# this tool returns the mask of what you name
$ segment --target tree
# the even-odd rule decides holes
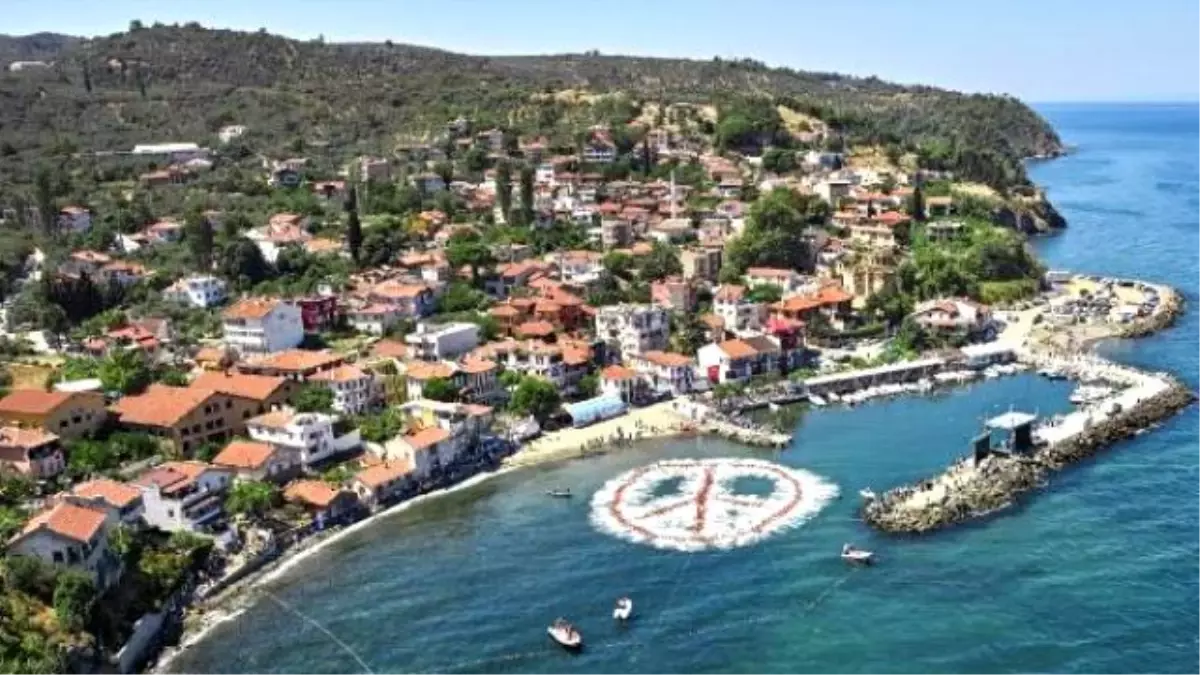
[[[488,155],[486,150],[479,146],[474,146],[467,151],[464,160],[465,168],[470,172],[475,174],[482,172],[487,168],[488,160]]]
[[[527,225],[533,223],[534,207],[534,172],[532,168],[526,165],[521,168],[519,177],[520,185],[520,193],[521,223]]]
[[[597,375],[593,374],[589,374],[580,379],[577,385],[577,389],[580,396],[586,398],[590,398],[596,396],[599,390],[599,379]]]
[[[459,388],[446,378],[432,378],[422,387],[422,396],[431,400],[445,402],[453,402],[458,400],[460,393]]]
[[[126,349],[117,349],[112,351],[101,361],[98,372],[99,379],[106,391],[115,391],[125,395],[139,393],[147,387],[152,379],[151,371],[145,359],[138,350]]]
[[[640,281],[651,281],[682,273],[682,267],[677,248],[656,240],[649,254],[641,257],[636,261]]]
[[[129,32],[135,32],[143,29],[144,27],[143,22],[139,20],[135,19],[130,21],[128,29]]]
[[[909,207],[909,212],[913,219],[919,222],[923,222],[926,218],[923,191],[921,185],[917,185],[914,189]]]
[[[193,211],[186,216],[184,225],[185,239],[192,256],[194,264],[200,269],[206,272],[210,271],[212,267],[214,244],[214,234],[212,225],[208,218],[198,211]]]
[[[259,283],[269,278],[272,271],[257,245],[251,240],[240,237],[230,246],[221,262],[221,269],[222,275],[234,280],[244,287]]]
[[[347,216],[347,244],[352,258],[356,264],[360,264],[360,257],[363,240],[362,230],[357,207],[357,189],[352,185],[349,190],[345,205],[345,209]]]
[[[68,569],[58,573],[53,598],[53,604],[56,616],[65,627],[74,631],[82,630],[88,621],[97,593],[94,583],[88,575],[80,571]]]
[[[508,161],[502,160],[497,163],[495,178],[497,202],[501,213],[506,218],[508,218],[512,205],[511,170]]]
[[[772,303],[777,302],[782,299],[782,288],[773,284],[757,284],[748,291],[747,296],[747,301],[759,303]]]
[[[279,496],[278,488],[273,484],[261,481],[249,480],[245,481],[237,481],[230,489],[225,504],[226,510],[231,513],[244,516],[256,516],[260,515],[277,503]]]
[[[328,387],[318,383],[307,383],[298,389],[292,401],[294,408],[299,412],[317,412],[328,413],[333,411],[334,391]]]
[[[54,202],[56,195],[53,179],[49,167],[42,166],[36,172],[34,186],[36,205],[43,233],[48,236],[52,236],[57,230],[57,210]]]
[[[672,348],[678,352],[690,356],[696,354],[699,348],[706,343],[705,327],[694,312],[681,312],[670,315],[672,324],[670,340]]]
[[[765,170],[778,174],[783,174],[791,172],[796,168],[795,151],[772,147],[763,153],[762,165]]]
[[[86,58],[80,60],[80,63],[82,72],[83,84],[86,92],[90,94],[93,88],[90,69]]]
[[[561,402],[558,390],[552,383],[544,379],[532,376],[523,378],[513,393],[510,403],[510,408],[516,413],[522,415],[532,415],[540,421],[544,421],[556,412]]]
[[[471,268],[473,280],[479,280],[479,271],[493,265],[495,261],[490,249],[484,242],[480,234],[472,229],[455,231],[449,239],[446,245],[445,250],[447,261],[453,268],[460,268],[467,265]]]
[[[750,266],[765,266],[804,270],[811,269],[813,257],[806,235],[807,228],[823,224],[828,216],[828,205],[814,195],[802,195],[786,188],[776,188],[758,198],[751,207],[742,233],[727,243],[721,278],[737,278]]]

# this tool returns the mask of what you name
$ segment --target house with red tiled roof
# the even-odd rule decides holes
[[[10,555],[36,558],[48,564],[76,569],[89,575],[98,588],[104,589],[116,581],[120,573],[120,558],[108,548],[108,536],[118,522],[105,509],[78,504],[67,500],[58,500],[30,518],[19,532],[7,542],[5,550]]]
[[[243,420],[288,403],[298,386],[295,380],[280,376],[249,374],[226,369],[221,371],[209,371],[199,374],[191,383],[191,387],[216,391],[233,399],[234,406],[232,415]]]
[[[361,414],[377,407],[383,400],[382,386],[372,374],[354,365],[344,364],[328,370],[321,371],[309,378],[310,382],[324,384],[333,394],[333,409],[344,414]]]
[[[803,322],[808,324],[818,320],[815,315],[820,314],[832,327],[841,330],[851,318],[853,296],[836,283],[832,284],[826,283],[817,292],[808,294],[791,296],[772,305],[770,309],[772,316]]]
[[[724,284],[716,288],[713,294],[713,313],[722,320],[723,329],[730,332],[737,333],[760,328],[766,314],[766,308],[762,303],[754,302],[749,299],[747,288],[741,285],[729,284]]]
[[[778,366],[778,347],[762,336],[734,339],[706,345],[700,348],[697,357],[702,374],[713,384],[735,382],[742,382],[754,376],[780,373]]]
[[[172,444],[185,456],[190,456],[193,451],[205,444],[220,443],[244,429],[244,421],[235,413],[232,398],[213,390],[194,387],[176,387],[154,384],[141,394],[124,396],[109,407],[119,426],[127,429],[147,432]]]
[[[225,446],[212,460],[213,466],[232,471],[236,479],[266,481],[278,484],[284,484],[299,474],[302,467],[297,451],[293,448],[261,442],[236,439]]]
[[[643,400],[645,393],[644,382],[636,371],[621,365],[609,365],[600,371],[600,391],[602,395],[618,397],[628,404],[634,404]]]
[[[309,513],[319,530],[329,522],[338,520],[348,514],[355,508],[357,501],[355,493],[349,490],[333,486],[322,480],[301,479],[289,483],[285,488],[282,496],[286,502],[299,505]]]
[[[85,503],[93,507],[106,509],[121,522],[130,525],[140,522],[143,512],[142,492],[136,486],[106,478],[96,478],[76,485],[70,490],[69,497],[79,503]]]
[[[425,284],[406,283],[398,280],[389,280],[378,284],[368,290],[365,299],[374,304],[381,304],[395,307],[403,318],[418,318],[426,316],[432,312],[434,305],[434,295],[432,290]]]
[[[7,471],[30,477],[36,480],[44,480],[52,478],[62,472],[65,467],[65,458],[58,436],[41,428],[24,428],[12,426],[0,427],[0,473]]]
[[[304,327],[300,308],[292,304],[276,298],[250,297],[237,301],[222,312],[224,343],[241,355],[268,354],[296,347],[304,340]]]
[[[229,469],[217,467],[201,461],[170,461],[147,470],[131,483],[141,491],[144,509],[143,517],[147,524],[158,529],[171,532],[179,530],[202,531],[223,516],[223,506],[226,492],[233,480],[234,472]]]
[[[283,351],[242,361],[237,364],[237,369],[244,373],[282,377],[297,381],[304,381],[322,371],[332,369],[345,363],[345,357],[328,350],[315,351],[317,350],[289,349]]]
[[[415,468],[411,460],[403,459],[393,459],[375,463],[359,472],[350,482],[350,486],[362,504],[371,510],[375,510],[390,503],[409,490],[415,488],[417,481],[415,474]]]
[[[95,392],[70,392],[16,389],[0,400],[0,421],[6,424],[29,428],[39,428],[65,439],[74,439],[94,432],[107,422],[108,416],[103,395]]]
[[[300,412],[287,408],[281,408],[250,419],[246,421],[247,432],[253,440],[295,450],[304,468],[308,469],[361,446],[362,442],[358,428],[347,430],[335,425],[337,418],[331,414],[311,412]]]
[[[692,391],[694,384],[694,377],[696,365],[695,359],[680,353],[653,350],[631,358],[631,366],[643,379],[651,391],[658,393],[668,393],[673,396],[683,395]]]

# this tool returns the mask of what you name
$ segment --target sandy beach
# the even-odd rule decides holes
[[[634,409],[619,417],[597,423],[581,428],[568,428],[548,433],[527,444],[503,462],[506,467],[519,467],[578,456],[601,447],[609,447],[617,441],[643,440],[680,434],[690,421],[684,413],[677,409],[674,401],[665,401],[647,407]]]

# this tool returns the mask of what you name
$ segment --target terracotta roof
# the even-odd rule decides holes
[[[874,221],[888,225],[898,225],[911,220],[909,216],[895,211],[891,211],[878,214],[873,218]]]
[[[693,359],[679,353],[653,350],[645,352],[641,357],[645,360],[656,365],[667,367],[681,367],[693,365]]]
[[[718,347],[728,356],[733,359],[737,359],[753,357],[757,355],[757,351],[751,345],[744,341],[739,339],[734,339],[719,343]]]
[[[395,281],[388,281],[380,284],[371,289],[372,294],[392,299],[413,298],[429,290],[428,286],[417,284],[405,284]]]
[[[237,469],[256,469],[261,467],[270,459],[274,452],[274,448],[266,443],[251,441],[236,440],[229,443],[212,461],[214,465]]]
[[[77,251],[71,253],[69,257],[74,260],[103,264],[111,261],[111,257],[103,253],[85,249]]]
[[[285,377],[247,374],[228,371],[222,372],[206,372],[201,374],[191,383],[192,387],[212,390],[228,395],[260,401],[266,401],[282,387],[286,385],[287,381]]]
[[[354,479],[372,489],[392,481],[409,475],[414,469],[412,462],[407,460],[394,460],[377,464],[359,472]]]
[[[76,485],[71,491],[74,495],[87,499],[100,499],[113,508],[125,508],[141,497],[141,493],[136,487],[120,482],[104,478],[99,478]]]
[[[481,358],[467,357],[461,364],[461,369],[468,374],[477,374],[489,372],[497,368],[497,364],[490,360]]]
[[[463,404],[462,408],[469,416],[483,416],[491,414],[493,412],[493,408],[489,406],[480,404]]]
[[[520,335],[526,337],[546,337],[554,334],[556,330],[554,324],[544,321],[531,321],[520,324],[516,327],[515,332]]]
[[[411,434],[407,434],[402,437],[405,442],[415,449],[424,449],[450,438],[450,432],[440,427],[430,427]]]
[[[292,421],[297,413],[290,410],[280,409],[268,412],[251,418],[246,421],[247,425],[252,424],[259,426],[274,428],[286,428]]]
[[[227,319],[262,319],[282,303],[276,298],[249,297],[241,299],[223,311],[222,316]]]
[[[428,380],[436,378],[448,379],[454,375],[454,368],[444,363],[437,362],[411,361],[406,364],[406,376],[411,379],[420,380]]]
[[[133,483],[138,486],[147,487],[156,486],[164,492],[170,492],[190,484],[206,471],[213,467],[206,463],[198,461],[177,461],[164,463],[141,474]]]
[[[358,367],[351,365],[341,365],[329,370],[320,372],[310,377],[310,381],[348,382],[362,379],[368,376]]]
[[[637,378],[637,373],[630,369],[620,365],[611,365],[603,369],[601,375],[604,380],[625,380]]]
[[[283,493],[283,498],[290,502],[298,502],[320,508],[327,508],[342,493],[322,480],[298,480],[287,485]]]
[[[290,349],[270,354],[245,363],[246,366],[254,368],[266,368],[284,371],[299,372],[324,368],[342,363],[346,357],[327,351],[314,351],[298,349]]]
[[[325,238],[315,238],[306,242],[304,246],[309,253],[316,254],[339,252],[342,248],[342,242]]]
[[[491,308],[488,312],[494,316],[504,318],[509,318],[518,316],[521,312],[510,304],[502,304]]]
[[[0,400],[0,412],[43,415],[48,414],[66,402],[71,398],[72,393],[55,391],[49,392],[30,389],[15,390]]]
[[[153,384],[143,394],[123,397],[111,406],[110,410],[117,415],[122,423],[159,427],[173,426],[218,393],[213,390],[194,387],[175,387]]]
[[[724,327],[724,322],[723,318],[711,313],[706,313],[699,316],[699,320],[707,326],[711,330],[722,330]]]
[[[592,358],[591,350],[587,348],[571,347],[563,349],[563,364],[575,366],[587,364]]]
[[[56,441],[60,438],[56,435],[40,428],[0,427],[0,447],[9,447],[25,449],[32,448]]]
[[[741,300],[746,294],[746,287],[739,285],[725,284],[718,287],[713,299],[725,302],[736,302]]]
[[[38,530],[48,531],[75,541],[86,543],[104,526],[107,516],[104,510],[77,505],[66,501],[62,501],[29,519],[18,538],[28,535]]]
[[[377,356],[396,358],[402,359],[407,357],[408,348],[405,343],[395,340],[384,339],[377,342],[372,348],[372,353]]]
[[[756,277],[785,279],[790,278],[796,274],[794,271],[780,268],[758,267],[754,267],[746,269],[746,276],[751,277]]]

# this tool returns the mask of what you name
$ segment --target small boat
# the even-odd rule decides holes
[[[873,559],[873,552],[855,548],[851,544],[847,543],[843,547],[841,554],[841,558],[846,561],[853,564],[861,564],[868,565],[872,563]]]
[[[578,650],[582,648],[583,642],[582,636],[576,628],[564,619],[560,618],[555,620],[553,624],[547,628],[547,632],[552,639],[565,649],[572,650]]]
[[[859,491],[860,496],[865,500],[870,501],[874,500],[878,497],[870,488],[865,488]]]
[[[548,491],[545,493],[549,496],[557,498],[571,498],[573,493],[568,489],[553,489]]]
[[[631,599],[627,597],[622,597],[616,601],[613,611],[613,619],[621,621],[626,621],[632,616],[633,604]]]

